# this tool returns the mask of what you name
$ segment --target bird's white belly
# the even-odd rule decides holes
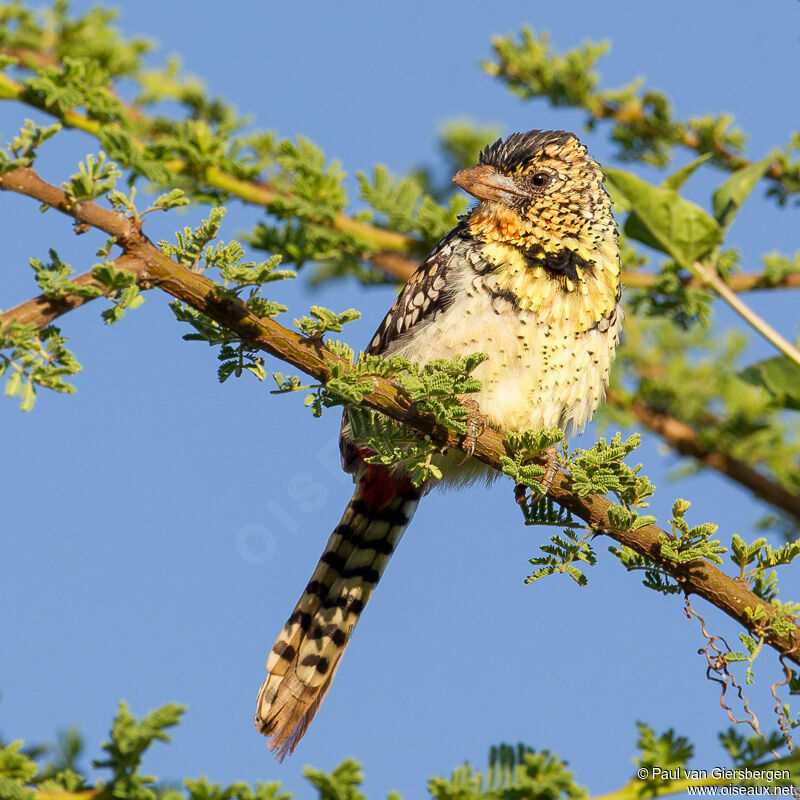
[[[482,382],[482,389],[473,395],[489,425],[503,431],[533,429],[556,426],[580,431],[602,400],[617,339],[618,321],[603,333],[596,329],[578,334],[569,323],[550,325],[540,324],[532,313],[508,309],[498,314],[490,298],[478,296],[465,303],[453,305],[393,351],[420,363],[427,363],[436,358],[452,358],[455,354],[488,353],[490,358],[478,366],[472,374]]]

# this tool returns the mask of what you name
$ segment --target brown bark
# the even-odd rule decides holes
[[[190,271],[169,258],[143,235],[138,225],[116,212],[103,209],[92,202],[75,203],[60,189],[42,181],[30,167],[0,176],[0,188],[28,195],[73,217],[77,222],[92,225],[116,237],[127,255],[141,260],[143,266],[140,272],[142,278],[229,328],[253,345],[324,383],[330,378],[333,364],[349,365],[325,348],[322,343],[305,338],[270,319],[256,317],[241,301],[218,295],[218,286],[201,274]],[[763,609],[766,621],[772,617],[772,607],[742,585],[708,562],[700,560],[679,565],[661,555],[661,540],[667,533],[653,524],[631,531],[614,531],[609,528],[608,510],[612,503],[600,495],[581,497],[573,492],[569,475],[557,473],[549,493],[554,500],[597,530],[648,558],[675,578],[686,593],[699,595],[752,631],[759,633],[745,610]],[[377,377],[371,379],[373,390],[364,400],[365,405],[394,419],[407,423],[443,446],[459,448],[462,438],[416,407],[401,388],[389,380]],[[504,438],[498,431],[487,429],[477,438],[474,456],[497,470],[501,468],[501,457],[512,454]],[[766,642],[800,666],[800,629],[795,623],[788,633],[763,632]]]

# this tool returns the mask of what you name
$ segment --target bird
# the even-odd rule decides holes
[[[501,433],[559,426],[569,433],[581,431],[603,399],[622,324],[619,236],[601,169],[575,134],[565,131],[535,130],[512,134],[484,148],[476,166],[458,171],[451,180],[478,201],[439,242],[405,285],[365,351],[382,356],[399,355],[421,364],[480,351],[490,356],[471,373],[482,382],[480,390],[470,396],[470,413]],[[343,468],[354,476],[355,491],[297,605],[271,649],[266,666],[268,675],[258,694],[255,725],[279,761],[292,752],[308,728],[330,686],[355,625],[430,483],[417,488],[401,467],[366,462],[372,451],[353,440],[345,413],[340,438]],[[438,457],[442,484],[460,486],[496,473],[476,459],[451,450]]]

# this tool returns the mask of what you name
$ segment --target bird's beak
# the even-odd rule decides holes
[[[525,195],[511,178],[501,174],[494,167],[487,165],[483,165],[459,171],[451,180],[470,194],[479,199],[509,204],[517,197]]]

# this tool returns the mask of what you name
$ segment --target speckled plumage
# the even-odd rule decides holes
[[[561,131],[533,131],[497,141],[482,152],[479,166],[459,173],[453,179],[480,201],[440,243],[406,284],[370,343],[367,351],[384,355],[399,354],[421,363],[481,351],[490,357],[473,372],[483,385],[473,396],[488,424],[501,431],[561,426],[568,431],[582,429],[604,397],[621,323],[617,230],[599,168],[573,134]],[[400,470],[365,464],[363,447],[352,442],[346,423],[342,431],[343,464],[356,476],[357,489],[310,582],[270,654],[267,679],[259,695],[256,724],[280,758],[293,750],[324,697],[355,623],[411,517],[420,495]],[[440,459],[444,482],[458,484],[487,473],[483,464],[446,454]]]

